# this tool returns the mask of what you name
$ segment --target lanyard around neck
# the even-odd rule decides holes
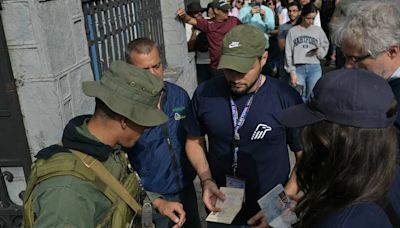
[[[233,137],[233,151],[234,159],[232,167],[234,176],[236,176],[236,172],[238,163],[238,157],[239,145],[240,137],[239,130],[243,125],[248,114],[250,108],[253,101],[254,96],[257,92],[261,86],[262,77],[261,74],[258,77],[257,82],[257,86],[255,91],[248,100],[247,99],[246,105],[239,117],[239,115],[237,107],[231,96],[230,97],[231,110],[233,123],[233,130],[234,128]]]

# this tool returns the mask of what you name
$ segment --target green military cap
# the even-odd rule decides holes
[[[147,71],[136,67],[122,61],[116,61],[111,64],[109,68],[103,75],[100,81],[87,81],[82,84],[83,91],[87,96],[96,97],[103,101],[111,110],[127,118],[137,124],[148,127],[155,126],[165,123],[168,118],[157,106],[160,99],[162,89],[164,85],[162,80],[161,80]]]
[[[248,25],[238,25],[231,29],[231,31],[226,34],[223,41],[222,53],[218,68],[219,69],[231,69],[243,73],[247,73],[251,68],[255,62],[257,58],[261,57],[265,51],[266,40],[265,39],[264,34],[261,30],[254,26]]]

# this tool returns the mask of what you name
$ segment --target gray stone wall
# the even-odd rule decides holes
[[[166,57],[167,64],[168,66],[165,72],[165,80],[178,84],[188,92],[191,97],[197,85],[195,62],[194,54],[189,54],[187,48],[185,28],[184,23],[177,17],[175,13],[178,7],[184,7],[183,0],[173,1],[175,2],[161,0],[162,17],[163,21],[164,38]]]
[[[93,80],[84,26],[84,21],[80,0],[54,0],[50,1],[36,0],[3,0],[3,9],[1,14],[10,55],[11,62],[16,83],[29,145],[32,155],[36,154],[42,148],[60,141],[63,127],[74,116],[86,113],[92,113],[94,104],[92,100],[84,95],[81,90],[81,82],[87,80]]]
[[[81,90],[81,82],[87,80],[93,80],[93,74],[91,69],[85,32],[83,15],[80,0],[3,0],[2,18],[18,93],[29,145],[32,155],[36,154],[39,150],[60,140],[63,127],[72,117],[86,113],[92,113],[94,106],[93,100],[85,96]],[[175,12],[178,7],[183,7],[183,0],[179,0],[173,3],[161,0],[167,67],[164,78],[181,86],[191,95],[197,85],[194,54],[188,53],[187,49],[184,24],[177,18]]]

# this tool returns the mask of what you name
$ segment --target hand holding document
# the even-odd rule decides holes
[[[222,187],[221,186],[220,191],[224,193],[225,197],[225,198],[224,202],[218,199],[216,203],[216,207],[221,209],[221,211],[217,212],[211,212],[206,219],[206,221],[210,222],[214,222],[227,224],[231,224],[233,220],[238,213],[241,209],[243,201],[244,193],[244,189],[236,188]]]
[[[282,185],[279,184],[257,201],[260,207],[265,213],[268,223],[271,227],[278,228],[283,228],[292,227],[290,226],[298,220],[295,214],[292,210],[295,206],[295,204],[286,194]]]

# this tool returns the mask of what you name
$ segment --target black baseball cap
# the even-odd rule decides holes
[[[199,2],[192,2],[188,4],[187,7],[186,11],[190,13],[194,13],[203,12],[207,9],[206,8],[202,8]]]
[[[211,3],[211,7],[213,8],[217,8],[225,11],[229,11],[232,7],[231,7],[230,3],[225,0],[213,0]]]
[[[397,115],[389,116],[387,114],[395,99],[392,91],[388,83],[384,79],[373,73],[362,69],[342,69],[329,72],[320,78],[313,90],[313,95],[309,103],[297,105],[284,110],[280,119],[282,124],[288,127],[301,127],[325,120],[339,124],[362,128],[384,128],[393,124]]]

